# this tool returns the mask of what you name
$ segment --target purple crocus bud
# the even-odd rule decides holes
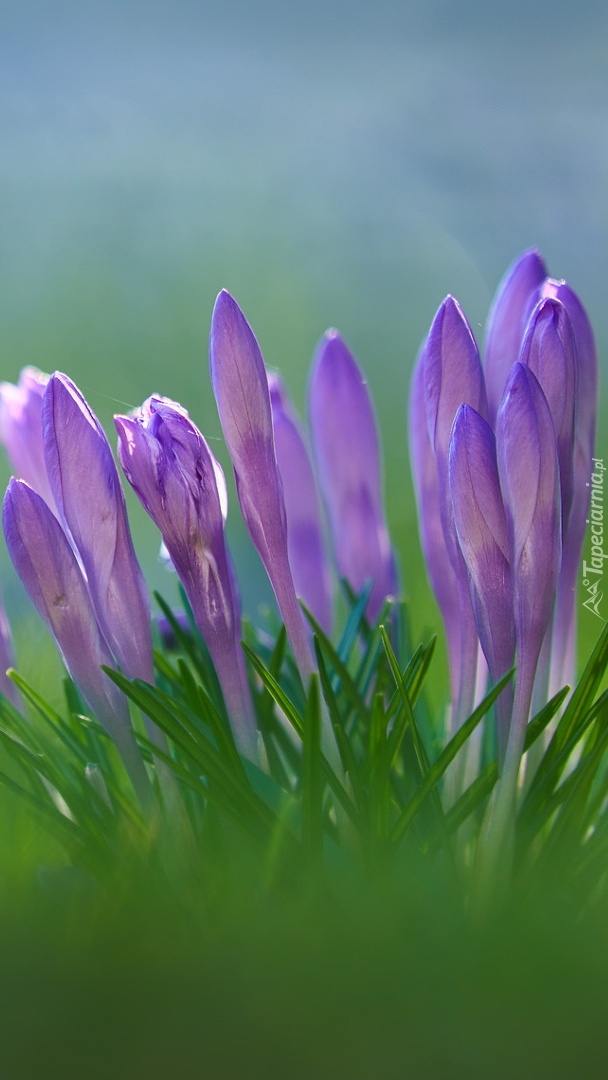
[[[590,488],[589,477],[594,450],[598,384],[598,363],[593,332],[586,312],[577,295],[566,282],[547,278],[542,290],[544,296],[553,297],[564,305],[571,320],[576,346],[578,373],[573,463],[573,498],[568,522],[564,532],[562,567],[559,584],[551,656],[551,673],[548,692],[554,693],[565,684],[572,684],[575,677],[575,652],[577,615],[576,602],[576,584],[589,511]]]
[[[55,505],[48,479],[44,454],[42,427],[42,401],[49,377],[33,367],[26,367],[22,371],[17,385],[6,382],[0,384],[0,441],[4,447],[15,475],[28,483],[55,512]]]
[[[67,376],[56,372],[50,379],[44,396],[42,412],[45,454],[50,485],[59,511],[81,560],[86,576],[93,606],[103,633],[119,665],[127,676],[153,682],[153,667],[149,599],[145,582],[134,552],[120,480],[108,440],[98,420],[79,391]]]
[[[375,621],[386,598],[397,593],[396,565],[386,523],[382,495],[380,454],[373,408],[365,380],[354,358],[336,330],[329,330],[321,341],[314,358],[309,390],[309,414],[316,471],[328,515],[338,571],[357,593],[369,579],[373,583],[368,605],[368,617]]]
[[[283,488],[287,526],[289,560],[297,596],[306,604],[322,628],[329,634],[332,622],[332,607],[329,571],[323,538],[318,498],[312,468],[305,443],[286,392],[278,375],[270,374],[268,378],[273,422],[276,455]]]
[[[445,625],[449,661],[452,701],[457,699],[461,664],[461,617],[458,579],[449,556],[441,518],[438,471],[434,451],[429,438],[424,391],[424,373],[421,353],[416,363],[412,377],[409,410],[409,427],[410,455],[418,513],[418,518],[422,547],[430,582]]]
[[[513,594],[509,556],[509,536],[497,469],[495,439],[492,430],[483,418],[469,406],[462,404],[453,426],[449,458],[449,483],[458,540],[468,570],[471,600],[480,641],[492,680],[496,682],[512,667],[515,651],[515,630],[513,612]],[[513,695],[505,690],[497,703],[499,747],[502,760],[505,754]]]
[[[518,257],[509,268],[499,285],[488,318],[484,354],[484,365],[489,407],[489,421],[493,423],[501,400],[508,374],[513,364],[519,360],[522,339],[531,314],[540,297],[547,271],[544,262],[538,250],[528,250]]]
[[[547,401],[536,377],[528,366],[517,362],[512,368],[497,418],[497,455],[501,488],[507,517],[514,600],[514,611],[518,664],[514,708],[505,768],[516,775],[529,711],[533,682],[542,643],[551,619],[561,562],[561,505],[557,448],[553,422]]]
[[[309,637],[297,599],[288,556],[287,523],[281,479],[276,457],[268,382],[262,354],[252,330],[234,299],[224,289],[217,297],[212,318],[210,341],[210,373],[222,428],[234,470],[240,507],[250,535],[269,576],[303,682],[307,683],[315,668]]]
[[[132,417],[116,416],[115,423],[119,437],[119,458],[126,477],[162,534],[167,551],[190,600],[196,622],[211,654],[222,689],[227,709],[240,749],[251,758],[256,756],[255,722],[240,643],[241,632],[240,615],[225,543],[226,488],[222,471],[202,435],[181,406],[154,395]]]
[[[563,304],[570,319],[575,339],[579,373],[577,389],[576,437],[584,446],[587,456],[587,468],[594,451],[598,385],[598,368],[595,341],[589,318],[579,298],[566,282],[547,278],[541,290],[542,296],[554,298]]]
[[[468,404],[485,418],[487,414],[485,383],[477,346],[471,328],[460,306],[454,297],[448,296],[441,304],[434,319],[422,351],[427,419],[430,440],[441,467],[446,466],[452,426],[457,412],[461,404]]]
[[[533,312],[524,339],[520,358],[535,374],[546,398],[553,421],[557,445],[562,505],[562,521],[564,528],[568,522],[573,494],[573,460],[575,417],[575,408],[577,396],[577,365],[576,346],[571,322],[565,307],[558,299],[542,299]]]
[[[478,649],[478,635],[470,601],[467,571],[456,535],[448,478],[448,455],[453,422],[461,404],[470,405],[485,419],[487,408],[484,380],[478,350],[472,331],[460,306],[452,296],[448,296],[439,307],[420,355],[421,375],[429,441],[435,456],[437,475],[439,510],[447,552],[455,575],[459,594],[460,644],[460,669],[457,696],[453,703],[452,725],[456,729],[470,713],[474,703]]]
[[[147,778],[143,764],[132,735],[128,708],[124,696],[102,670],[101,665],[113,666],[112,656],[98,626],[84,577],[73,551],[59,523],[44,500],[24,482],[11,479],[3,503],[3,526],[9,554],[31,600],[56,640],[67,669],[85,700],[95,715],[106,728],[121,752],[134,784],[140,793],[146,792]]]

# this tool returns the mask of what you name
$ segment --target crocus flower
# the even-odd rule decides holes
[[[513,364],[519,360],[522,341],[530,316],[541,295],[547,272],[545,264],[539,252],[535,250],[528,250],[515,260],[500,283],[488,316],[484,354],[484,366],[489,408],[489,420],[493,424],[503,394],[506,381]]]
[[[551,619],[561,560],[561,505],[557,448],[551,412],[537,378],[528,366],[517,362],[512,368],[498,413],[496,438],[499,475],[509,531],[509,547],[513,586],[514,613],[518,666],[514,706],[504,771],[516,776],[528,717],[534,676],[542,643]]]
[[[590,496],[589,479],[590,466],[594,453],[598,374],[597,359],[593,332],[586,312],[578,297],[567,283],[548,278],[542,288],[542,296],[553,297],[564,305],[570,318],[576,345],[578,375],[573,460],[573,498],[563,538],[563,552],[552,640],[549,692],[553,693],[566,683],[572,684],[575,673],[575,649],[577,616],[576,599],[576,584],[587,523]]]
[[[210,364],[211,378],[223,432],[234,470],[239,502],[247,528],[271,582],[301,676],[306,684],[315,669],[308,633],[297,600],[288,554],[287,523],[282,485],[276,456],[268,381],[261,351],[252,330],[240,309],[228,292],[222,291],[217,298],[213,313],[210,340]]]
[[[512,579],[509,557],[509,534],[498,474],[495,436],[487,423],[471,406],[461,405],[453,426],[449,457],[449,484],[457,536],[468,572],[471,600],[480,641],[492,680],[496,683],[512,667],[515,651],[515,634]],[[513,694],[509,685],[497,701],[499,749],[502,761],[506,750]]]
[[[535,374],[546,398],[552,418],[556,437],[559,466],[563,528],[567,526],[573,495],[573,461],[575,418],[578,378],[576,348],[572,326],[566,307],[557,299],[546,298],[541,300],[533,312],[524,338],[520,358]]]
[[[481,839],[478,854],[487,888],[494,877],[501,854],[509,846],[513,828],[513,811],[519,770],[537,665],[544,637],[550,624],[561,563],[561,526],[562,520],[557,445],[551,412],[537,378],[526,364],[516,363],[511,370],[497,415],[496,430],[498,467],[509,532],[509,558],[512,573],[517,659],[517,672],[512,715],[500,778]]]
[[[564,281],[547,278],[541,289],[541,296],[555,299],[563,304],[569,316],[575,339],[579,375],[577,386],[576,437],[583,445],[587,454],[587,469],[594,451],[597,406],[598,374],[596,347],[592,328],[586,312],[580,300],[572,288]]]
[[[385,518],[382,493],[379,445],[371,401],[365,380],[354,358],[337,331],[329,330],[321,341],[314,359],[309,388],[309,415],[316,471],[327,512],[338,571],[357,593],[369,579],[372,585],[368,606],[368,618],[375,621],[386,598],[397,593],[396,567]]]
[[[9,554],[31,600],[51,631],[61,651],[66,667],[86,702],[111,736],[121,753],[137,791],[146,794],[148,789],[147,775],[132,734],[128,709],[124,696],[102,670],[102,665],[113,666],[112,656],[98,626],[83,573],[61,526],[44,500],[23,481],[12,479],[9,484],[3,506],[3,526]]]
[[[49,376],[32,367],[26,367],[22,371],[17,385],[6,382],[0,383],[0,442],[4,447],[15,475],[24,480],[44,499],[55,513],[55,505],[48,479],[44,454],[42,426],[42,402]]]
[[[226,513],[226,490],[222,471],[203,437],[182,407],[164,398],[153,396],[132,416],[116,416],[115,422],[119,437],[119,458],[127,479],[161,532],[167,551],[190,600],[195,619],[212,657],[238,744],[243,752],[253,758],[256,754],[255,722],[240,643],[241,632],[240,613],[224,537],[224,524]]]
[[[45,457],[50,486],[62,520],[80,558],[87,580],[93,606],[103,634],[119,665],[129,677],[153,682],[152,644],[148,593],[133,547],[120,480],[108,440],[99,422],[79,391],[67,376],[56,372],[50,379],[44,396],[42,412]]]
[[[457,700],[461,663],[461,628],[460,595],[457,576],[449,556],[440,512],[439,480],[435,455],[429,438],[424,391],[424,376],[421,353],[416,363],[412,377],[409,406],[409,428],[410,454],[422,547],[431,586],[444,622],[449,661],[452,701]]]
[[[457,728],[470,713],[475,697],[478,648],[478,636],[470,600],[467,570],[457,539],[448,481],[448,457],[452,425],[462,403],[469,405],[485,418],[487,411],[486,393],[478,350],[473,334],[461,308],[453,297],[448,296],[440,306],[420,354],[421,380],[424,415],[417,418],[418,424],[426,421],[430,451],[434,456],[437,473],[438,509],[447,552],[456,580],[459,599],[459,631],[458,654],[460,671],[452,674],[452,685],[458,688],[452,711],[452,727]],[[452,647],[450,655],[456,653]]]
[[[332,616],[331,590],[329,572],[323,539],[318,499],[312,468],[304,440],[282,382],[276,374],[270,374],[268,378],[272,411],[276,456],[283,488],[287,526],[289,562],[297,595],[307,606],[321,627],[329,634],[331,628]]]

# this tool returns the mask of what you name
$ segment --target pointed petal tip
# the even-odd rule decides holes
[[[216,298],[215,304],[229,302],[235,302],[234,299],[228,289],[223,286],[219,291]]]
[[[211,322],[211,337],[213,340],[214,335],[220,327],[234,321],[235,317],[244,317],[239,306],[234,298],[228,290],[222,289],[218,294],[215,301],[212,313]]]
[[[504,276],[503,281],[507,281],[513,278],[533,278],[537,280],[538,284],[547,277],[547,267],[543,256],[538,248],[534,247],[526,248],[526,249],[513,259],[506,271]]]
[[[463,309],[459,301],[453,294],[449,293],[445,297],[439,307],[438,312],[452,312],[459,315],[460,317],[464,317]]]
[[[241,308],[233,295],[226,289],[222,287],[217,296],[214,305],[212,316],[212,320],[222,317],[229,318],[237,314],[244,318]]]
[[[269,394],[272,407],[274,411],[286,412],[288,408],[288,401],[287,396],[283,382],[279,374],[273,371],[267,372]]]
[[[515,261],[520,262],[527,261],[541,263],[544,269],[545,261],[539,248],[535,246],[531,246],[531,247],[524,249]]]
[[[448,326],[456,324],[464,324],[469,329],[469,325],[465,313],[459,302],[453,294],[448,294],[440,304],[435,315],[429,331],[429,338],[442,331],[444,323]]]
[[[453,425],[453,431],[458,427],[465,426],[470,419],[472,413],[476,411],[473,407],[463,402],[459,407],[455,415]]]
[[[354,364],[355,362],[354,357],[344,338],[338,330],[332,327],[325,331],[316,348],[313,359],[314,366],[317,367],[322,363],[330,363],[334,365],[339,362]]]

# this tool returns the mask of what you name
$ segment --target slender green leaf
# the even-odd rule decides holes
[[[513,671],[509,671],[496,685],[455,734],[436,761],[429,769],[422,784],[408,805],[403,811],[393,829],[393,839],[395,843],[401,839],[426,798],[436,786],[450,764],[480,722],[489,710],[512,676]]]

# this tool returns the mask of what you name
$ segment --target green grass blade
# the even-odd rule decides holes
[[[396,844],[404,835],[428,795],[432,792],[447,769],[467,740],[489,710],[512,676],[514,671],[509,671],[496,685],[452,738],[438,758],[429,769],[422,784],[400,816],[393,829],[393,840]]]
[[[271,674],[261,660],[248,646],[244,644],[245,650],[250,661],[277,704],[289,720],[301,742],[304,737],[304,720],[290,699],[285,693],[275,677]],[[323,755],[323,766],[326,778],[332,791],[349,817],[354,823],[357,819],[357,811],[343,785],[340,781],[331,765]]]
[[[314,675],[310,682],[302,745],[302,765],[300,782],[302,843],[305,857],[312,870],[318,868],[322,860],[323,836],[323,794],[325,785],[321,749],[321,718],[318,680]]]

